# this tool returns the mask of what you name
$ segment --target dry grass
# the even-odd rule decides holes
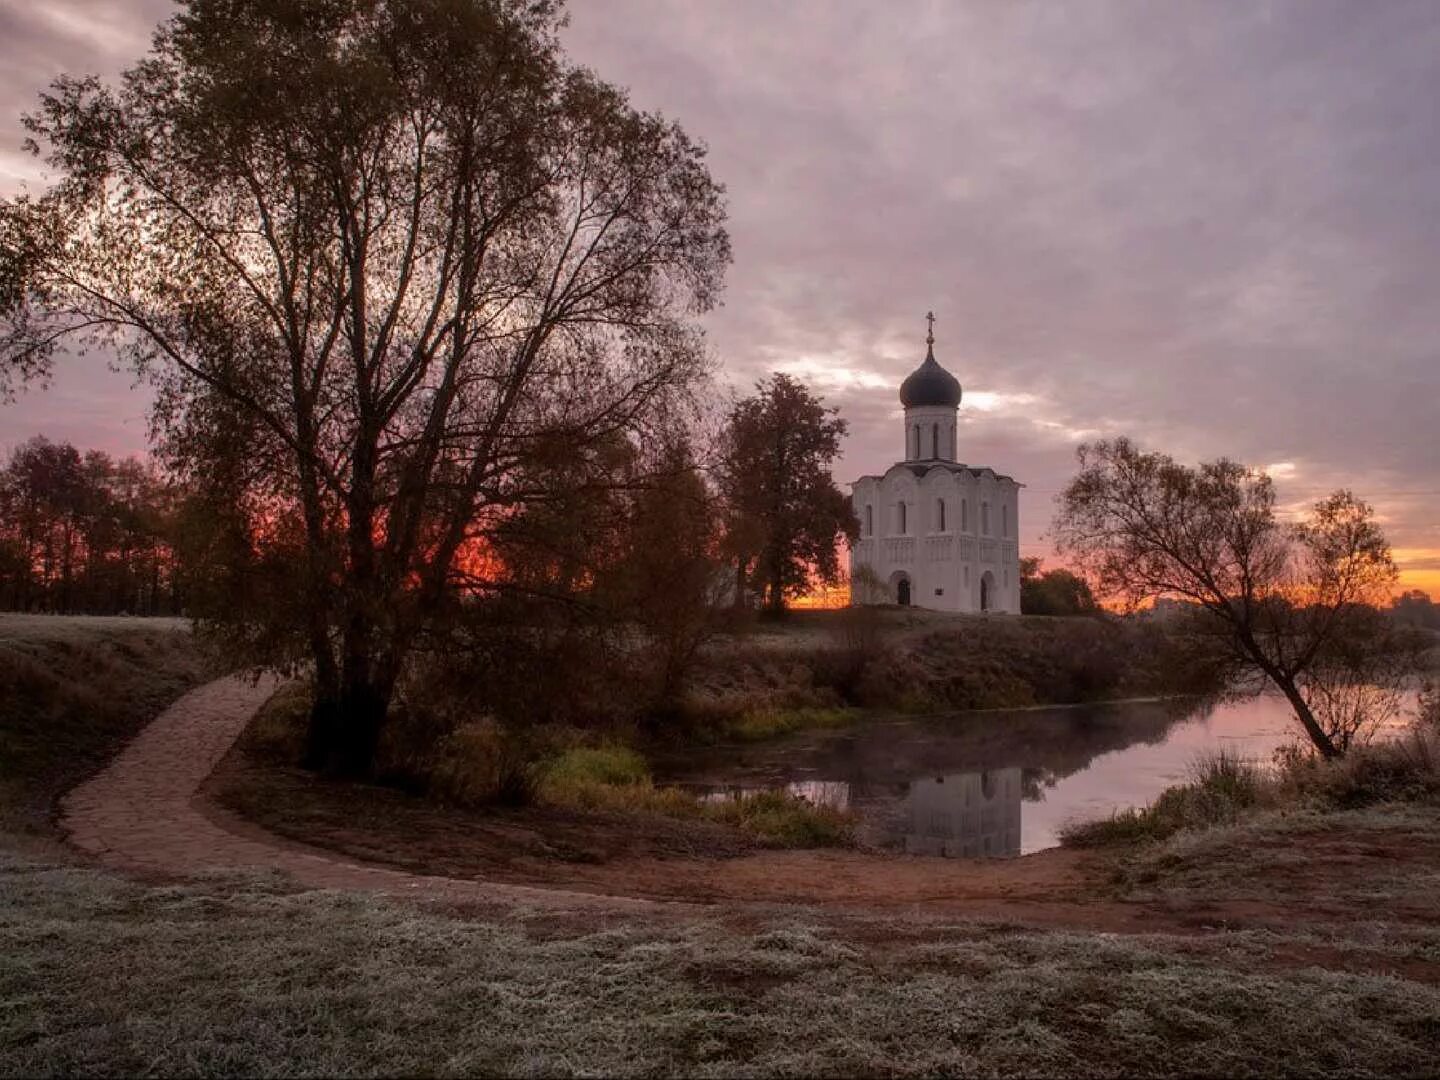
[[[740,930],[717,917],[610,918],[501,912],[445,913],[354,895],[285,892],[269,882],[232,878],[155,889],[99,873],[9,859],[0,867],[0,1072],[4,1075],[689,1075],[707,1077],[797,1075],[1153,1075],[1414,1076],[1434,1073],[1440,988],[1398,974],[1424,941],[1379,928],[1366,932],[1247,933],[1209,938],[1042,933],[978,924],[828,923],[806,915],[763,919]],[[1393,975],[1338,971],[1356,958]]]
[[[756,792],[732,799],[707,801],[679,788],[654,786],[646,760],[634,750],[619,746],[574,747],[543,766],[536,792],[541,803],[577,809],[636,814],[656,814],[683,820],[701,820],[734,827],[764,846],[790,848],[839,847],[854,844],[855,819],[852,815],[778,791]]]
[[[750,716],[796,714],[819,718],[853,707],[921,713],[1091,702],[1145,696],[1207,693],[1218,688],[1212,673],[1197,668],[1160,624],[1100,617],[996,617],[882,610],[872,612],[876,623],[860,638],[852,632],[853,611],[809,612],[748,635],[717,639],[700,659],[682,721],[691,734],[702,739],[728,736]],[[788,724],[773,725],[776,735],[796,729]]]
[[[1358,747],[1336,762],[1298,751],[1280,756],[1275,769],[1264,769],[1222,751],[1196,761],[1191,782],[1168,789],[1147,807],[1116,812],[1110,818],[1070,824],[1061,834],[1065,846],[1087,848],[1162,842],[1182,832],[1230,826],[1261,813],[1290,811],[1320,814],[1380,805],[1413,803],[1433,807],[1440,806],[1440,732],[1419,724],[1402,738]]]
[[[98,768],[160,710],[201,681],[207,672],[195,642],[182,620],[166,619],[0,615],[0,831],[37,836],[53,835],[53,803],[60,794]]]
[[[409,760],[403,772],[415,788],[437,804],[472,810],[501,806],[522,807],[530,804],[609,817],[643,815],[738,829],[736,849],[753,842],[766,847],[834,847],[853,845],[855,821],[851,815],[782,792],[761,793],[730,801],[705,801],[685,790],[654,785],[645,757],[628,746],[612,743],[575,743],[583,735],[569,732],[569,746],[559,732],[541,732],[522,742],[487,719],[466,723],[438,740],[422,759]],[[283,685],[257,713],[242,738],[243,750],[270,764],[292,764],[299,758],[310,697],[303,681]],[[793,731],[807,724],[837,725],[852,722],[851,711],[839,710],[818,717],[803,712],[762,715],[754,718],[758,738],[769,737],[777,724]]]

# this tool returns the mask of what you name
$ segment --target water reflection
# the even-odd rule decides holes
[[[776,743],[683,751],[655,760],[658,779],[687,786],[709,798],[726,799],[781,789],[814,803],[856,813],[861,842],[919,854],[958,857],[1030,853],[1057,844],[1060,829],[1070,820],[1099,818],[1120,809],[1146,805],[1168,787],[1186,780],[1196,759],[1222,748],[1252,761],[1268,763],[1275,748],[1295,739],[1295,724],[1283,699],[1264,697],[1202,709],[1175,703],[1148,702],[1075,708],[960,714],[923,720],[870,721],[845,730],[808,733]]]
[[[700,799],[705,802],[720,802],[731,801],[780,790],[817,806],[822,806],[844,812],[850,809],[850,784],[842,781],[820,781],[811,780],[791,782],[779,785],[686,785],[700,788]]]
[[[903,843],[907,853],[949,857],[1003,856],[1019,855],[1021,848],[1022,771],[1017,766],[991,771],[956,773],[911,781],[905,801],[907,825]]]

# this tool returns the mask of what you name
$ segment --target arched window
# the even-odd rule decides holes
[[[873,535],[873,506],[868,504],[865,507],[865,535]]]
[[[946,508],[944,499],[937,499],[937,531],[942,532],[946,531]]]
[[[1002,504],[1002,529],[1001,533],[1002,537],[1008,538],[1009,534],[1009,506]]]
[[[920,427],[919,423],[913,426],[914,442],[913,458],[917,461],[921,455],[920,443],[921,441]]]
[[[961,505],[960,532],[965,532],[969,530],[968,519],[968,499],[962,499]]]
[[[939,432],[938,423],[932,425],[932,452],[931,456],[934,460],[939,458]]]
[[[950,455],[949,459],[952,461],[956,460],[957,451],[956,432],[955,426],[953,424],[949,426],[949,451]]]
[[[982,502],[981,515],[981,534],[984,536],[990,536],[989,506],[988,501]]]
[[[908,524],[907,517],[907,507],[906,502],[902,501],[898,503],[898,532],[901,536],[907,534],[907,528]]]

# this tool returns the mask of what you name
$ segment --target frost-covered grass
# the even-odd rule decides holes
[[[1301,920],[1316,905],[1346,911],[1357,920],[1402,910],[1440,916],[1435,899],[1440,893],[1440,816],[1431,804],[1389,803],[1352,810],[1309,807],[1262,810],[1225,826],[1178,832],[1163,841],[1119,849],[1114,852],[1115,881],[1134,899],[1164,898],[1177,902],[1205,904],[1243,899],[1292,906]]]
[[[108,874],[6,858],[0,870],[0,1074],[371,1075],[384,1074],[647,1075],[1423,1075],[1434,1071],[1440,988],[1388,974],[1360,974],[1280,963],[1291,941],[1271,932],[1176,938],[1023,931],[978,924],[934,925],[824,922],[810,915],[747,920],[745,930],[712,916],[440,912],[351,893],[286,893],[274,883],[236,878],[161,888],[131,883]],[[1363,958],[1415,950],[1407,938],[1381,934],[1349,945],[1351,927],[1323,944]]]

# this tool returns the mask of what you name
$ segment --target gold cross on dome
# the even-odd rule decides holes
[[[935,319],[933,311],[929,311],[926,316],[928,325],[927,338],[927,344],[934,344],[933,328]]]

